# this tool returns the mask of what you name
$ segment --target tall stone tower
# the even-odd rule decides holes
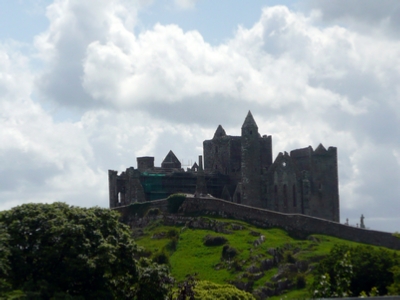
[[[258,127],[250,111],[249,111],[243,124],[241,130],[241,167],[242,181],[241,179],[242,187],[242,199],[241,203],[247,205],[257,207],[262,207],[261,198],[261,180],[260,176],[261,172],[260,151],[260,136],[258,131]]]

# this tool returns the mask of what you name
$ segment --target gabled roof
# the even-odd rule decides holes
[[[249,111],[242,126],[242,128],[247,128],[249,127],[254,128],[254,127],[258,129],[258,127],[252,115],[250,109]]]
[[[179,163],[180,165],[180,162],[176,156],[172,151],[173,150],[170,150],[166,157],[164,159],[162,163],[162,165],[166,163],[169,164],[174,163],[172,164]]]
[[[320,143],[318,147],[316,148],[314,153],[321,153],[319,154],[323,153],[326,153],[327,151],[325,147]]]
[[[199,169],[199,167],[197,163],[195,162],[191,168],[192,171],[195,171]]]

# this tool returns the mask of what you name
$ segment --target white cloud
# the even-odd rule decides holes
[[[135,18],[138,4],[134,2],[121,0],[112,2],[103,0],[99,1],[90,0],[85,2],[74,0],[69,1],[57,0],[47,8],[47,13],[50,23],[48,30],[36,37],[35,44],[39,52],[39,56],[47,62],[49,68],[38,78],[37,83],[42,96],[61,105],[79,107],[90,107],[93,103],[92,99],[88,96],[82,88],[81,79],[83,71],[82,62],[88,45],[95,41],[105,41],[110,34],[119,42],[118,46],[123,48],[125,30],[133,30],[135,23]]]
[[[76,196],[81,197],[86,194],[88,203],[93,205],[98,203],[95,199],[105,191],[102,184],[103,170],[92,169],[88,166],[91,162],[93,153],[79,125],[72,123],[55,123],[50,115],[44,111],[40,105],[31,100],[31,95],[33,88],[33,76],[29,71],[29,60],[18,53],[18,49],[12,49],[3,46],[0,50],[0,84],[2,91],[2,96],[0,100],[0,128],[0,159],[1,163],[0,174],[0,181],[2,185],[0,196],[3,200],[0,205],[1,209],[9,208],[17,203],[21,203],[33,201],[40,202],[67,201],[74,204],[83,203]],[[92,195],[87,195],[84,190],[89,188]]]
[[[357,219],[362,212],[375,228],[396,230],[394,222],[388,228],[384,221],[394,217],[398,191],[396,184],[400,179],[399,166],[398,142],[394,137],[399,136],[400,43],[388,35],[385,28],[377,28],[374,34],[334,24],[321,25],[321,18],[327,18],[327,12],[299,13],[282,6],[264,8],[259,19],[251,28],[239,27],[233,37],[220,45],[210,46],[198,31],[184,31],[177,25],[155,24],[153,28],[139,33],[134,32],[137,11],[144,2],[131,4],[127,1],[90,1],[86,2],[57,0],[48,9],[50,28],[35,39],[38,55],[46,62],[41,74],[30,72],[29,59],[4,49],[0,50],[0,90],[5,96],[2,100],[1,124],[6,130],[1,133],[0,157],[5,163],[0,168],[0,172],[10,185],[1,195],[9,205],[18,201],[40,201],[61,200],[76,204],[97,204],[105,206],[107,202],[107,169],[123,170],[129,166],[136,166],[136,156],[155,155],[158,166],[170,149],[183,161],[194,161],[201,152],[202,140],[211,138],[218,124],[223,125],[229,135],[239,135],[241,126],[248,109],[252,110],[262,134],[273,134],[274,154],[310,145],[316,148],[321,141],[326,146],[338,146],[342,218]],[[73,112],[77,116],[75,122],[54,120],[52,114],[44,109],[44,98],[51,99],[54,105]],[[31,91],[37,91],[40,102],[31,101]]]

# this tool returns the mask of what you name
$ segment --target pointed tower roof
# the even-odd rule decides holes
[[[258,129],[258,127],[252,115],[250,109],[249,111],[242,126],[242,130],[244,128],[252,127],[253,129],[254,127]]]
[[[226,136],[226,132],[225,131],[221,125],[219,125],[215,133],[213,138],[217,138],[221,137]]]
[[[181,168],[181,164],[180,162],[174,153],[173,153],[171,149],[164,159],[161,165],[164,168]]]

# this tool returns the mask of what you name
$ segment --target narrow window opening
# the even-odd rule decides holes
[[[296,192],[296,188],[294,184],[292,188],[293,198],[293,207],[296,207],[297,205]]]
[[[286,183],[283,187],[283,194],[284,200],[283,198],[284,202],[284,207],[287,208],[288,204],[287,190],[287,186]]]

